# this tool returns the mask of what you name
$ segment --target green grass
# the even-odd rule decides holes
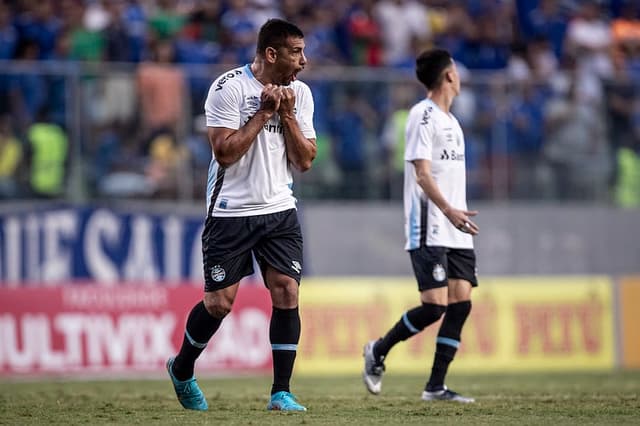
[[[640,371],[608,373],[559,373],[504,375],[450,375],[449,384],[451,388],[476,398],[476,404],[463,405],[455,403],[426,403],[419,400],[425,378],[386,374],[382,395],[375,397],[366,393],[359,377],[316,378],[298,377],[294,379],[293,390],[310,411],[302,414],[285,414],[265,411],[270,381],[268,377],[250,377],[199,380],[210,405],[208,413],[185,411],[178,404],[168,380],[115,381],[90,381],[0,382],[0,425],[88,424],[249,425],[293,424],[298,425],[408,425],[415,424],[514,425],[640,425]]]

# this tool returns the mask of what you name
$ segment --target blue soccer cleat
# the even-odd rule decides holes
[[[288,392],[284,391],[280,391],[272,395],[269,403],[267,406],[267,410],[286,411],[299,411],[303,412],[308,410],[303,406],[298,403],[295,396]]]
[[[208,405],[203,393],[196,382],[195,376],[185,381],[178,380],[174,375],[172,371],[172,367],[175,359],[172,357],[167,360],[166,367],[169,375],[173,383],[174,388],[179,401],[185,409],[203,411],[208,410]]]

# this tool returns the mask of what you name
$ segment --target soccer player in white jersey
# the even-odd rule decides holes
[[[431,373],[421,397],[424,401],[447,400],[467,403],[475,401],[446,388],[445,375],[461,341],[461,331],[471,309],[471,289],[477,285],[475,255],[472,238],[480,230],[471,219],[477,212],[468,210],[466,199],[465,145],[461,126],[449,110],[453,101],[460,91],[460,80],[455,63],[447,50],[433,49],[420,54],[416,61],[416,76],[426,89],[427,96],[410,110],[406,126],[404,192],[406,248],[409,253],[420,293],[420,305],[405,312],[400,319],[382,338],[368,342],[364,348],[364,362],[363,379],[368,390],[374,394],[380,394],[385,359],[394,345],[415,335],[443,317],[436,341],[436,350]]]
[[[270,19],[260,28],[255,59],[252,63],[226,72],[212,82],[205,105],[208,136],[213,152],[207,186],[207,216],[202,237],[205,289],[203,300],[194,306],[188,317],[183,343],[177,357],[168,359],[167,368],[179,400],[185,409],[207,410],[207,402],[195,379],[194,366],[196,360],[233,306],[241,278],[253,273],[252,253],[260,267],[264,282],[270,293],[273,306],[269,334],[272,349],[274,378],[267,410],[307,411],[290,392],[289,386],[301,329],[298,307],[298,290],[301,278],[303,241],[296,211],[296,200],[293,195],[291,166],[303,172],[309,169],[316,154],[315,131],[312,123],[314,108],[311,90],[296,77],[306,64],[303,33],[296,25],[279,19]]]

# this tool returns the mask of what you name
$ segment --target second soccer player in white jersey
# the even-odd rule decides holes
[[[450,110],[453,101],[460,91],[460,80],[455,63],[447,50],[433,49],[420,54],[416,61],[416,76],[426,89],[427,96],[410,110],[406,125],[404,195],[406,249],[409,253],[420,293],[421,304],[405,312],[398,322],[380,339],[365,344],[363,377],[366,388],[373,394],[381,393],[382,378],[385,368],[384,361],[394,345],[411,337],[442,318],[442,323],[438,332],[435,355],[430,376],[421,395],[423,401],[447,400],[467,403],[475,401],[446,388],[445,376],[459,346],[462,328],[471,310],[471,289],[477,285],[475,256],[472,237],[480,230],[470,218],[478,213],[468,210],[466,197],[465,143],[462,129]]]

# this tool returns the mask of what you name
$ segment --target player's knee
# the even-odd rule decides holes
[[[447,310],[447,306],[437,304],[423,303],[421,307],[423,311],[423,318],[428,321],[428,325],[441,319]]]
[[[269,283],[269,288],[274,306],[282,308],[292,308],[298,306],[298,300],[299,290],[297,281],[287,277],[286,279],[276,280]]]
[[[455,318],[463,322],[466,320],[470,313],[472,308],[472,304],[470,300],[466,300],[460,302],[449,304],[447,308],[447,315],[451,317]]]
[[[218,298],[204,298],[204,304],[205,308],[210,315],[215,318],[222,319],[231,312],[232,306],[232,302],[224,298],[216,297]]]
[[[405,315],[405,320],[409,329],[414,330],[417,332],[422,330],[431,324],[439,320],[446,311],[446,307],[447,306],[429,303],[422,303],[422,305],[409,311]]]
[[[471,301],[460,302],[451,304],[447,307],[447,311],[439,332],[439,336],[450,338],[460,341],[461,332],[465,322],[471,311]]]

